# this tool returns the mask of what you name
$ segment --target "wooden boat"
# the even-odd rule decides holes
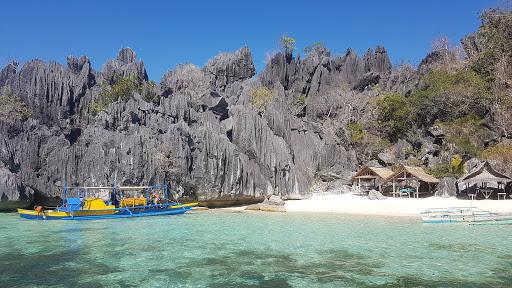
[[[83,220],[108,219],[168,215],[184,214],[198,204],[196,203],[183,204],[169,200],[168,186],[164,183],[151,186],[140,186],[132,187],[128,186],[96,187],[64,187],[63,198],[62,205],[51,210],[47,210],[40,206],[35,207],[34,210],[18,209],[18,213],[22,218],[40,220]],[[97,197],[91,196],[91,191],[96,191],[98,190],[110,190],[110,201],[105,201]],[[133,194],[134,191],[140,193],[139,197],[123,197],[127,194]]]
[[[445,223],[468,222],[487,222],[504,221],[508,221],[512,220],[512,214],[508,214],[498,213],[482,210],[476,207],[451,207],[447,208],[431,208],[421,213],[422,219],[424,223]]]

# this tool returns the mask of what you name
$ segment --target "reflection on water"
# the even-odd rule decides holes
[[[23,220],[12,214],[0,214],[0,227],[4,228],[0,234],[0,287],[24,286],[91,287],[366,287],[508,287],[512,281],[512,255],[509,249],[511,237],[511,226],[423,225],[415,220],[373,217],[305,214],[230,213],[211,211],[179,216],[90,221],[53,221],[43,222]]]

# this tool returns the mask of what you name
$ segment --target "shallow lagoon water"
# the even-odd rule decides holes
[[[276,213],[236,213],[221,211],[205,211],[176,216],[148,217],[144,218],[88,221],[33,221],[21,219],[15,214],[0,214],[0,287],[184,287],[512,287],[512,225],[470,226],[466,224],[422,224],[418,219],[320,214]]]

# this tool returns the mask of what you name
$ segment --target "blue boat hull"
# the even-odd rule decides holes
[[[88,220],[111,219],[129,218],[138,217],[158,216],[169,215],[178,215],[186,213],[190,208],[183,207],[176,209],[160,209],[138,210],[131,211],[129,210],[123,210],[112,214],[96,215],[79,215],[56,216],[49,214],[44,214],[35,215],[33,214],[19,213],[20,217],[27,219],[36,220]]]

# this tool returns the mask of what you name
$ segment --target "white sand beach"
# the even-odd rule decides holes
[[[468,207],[472,206],[482,209],[500,213],[508,212],[512,213],[512,199],[502,200],[464,200],[453,198],[447,198],[433,197],[416,199],[414,198],[391,198],[389,197],[385,200],[370,200],[365,197],[349,194],[342,195],[314,196],[305,200],[290,200],[286,201],[285,205],[287,212],[315,212],[355,214],[370,215],[403,216],[420,216],[421,212],[429,208],[458,207]]]

